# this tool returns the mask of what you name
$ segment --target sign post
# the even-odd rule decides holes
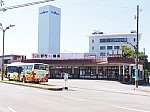
[[[138,88],[138,69],[135,69],[135,87]]]
[[[64,77],[65,85],[65,89],[68,89],[67,85],[68,77],[68,73],[64,73]]]

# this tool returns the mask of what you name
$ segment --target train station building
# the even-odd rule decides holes
[[[38,53],[34,53],[32,54],[32,58],[30,59],[17,58],[9,59],[9,63],[14,62],[37,63],[42,63],[49,64],[49,77],[52,78],[63,78],[63,73],[66,72],[69,74],[69,78],[84,79],[99,79],[114,80],[126,83],[134,83],[135,79],[135,59],[122,57],[123,52],[121,49],[122,46],[126,46],[133,50],[135,50],[136,42],[137,44],[137,38],[136,40],[137,33],[132,31],[131,33],[121,34],[106,34],[102,32],[96,31],[89,35],[89,53],[60,53],[60,27],[61,9],[53,6],[44,6],[39,9],[39,13],[38,46]],[[139,74],[139,83],[142,83],[144,80],[143,62],[139,60],[138,64]],[[139,39],[141,38],[141,34],[139,34]],[[120,57],[117,56],[120,55]]]
[[[119,81],[125,83],[134,83],[135,79],[134,80],[135,70],[135,60],[130,58],[118,57],[106,57],[102,58],[89,58],[71,59],[40,59],[34,58],[32,59],[20,60],[20,62],[31,63],[42,63],[49,64],[49,77],[52,78],[63,78],[63,73],[65,72],[69,74],[69,78],[76,79],[97,79],[114,80]],[[143,83],[144,79],[143,66],[143,62],[141,61],[139,61],[139,83]]]

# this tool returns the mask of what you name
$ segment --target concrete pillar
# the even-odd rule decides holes
[[[131,66],[129,64],[129,71],[130,83],[132,83],[132,77],[131,70]]]
[[[123,63],[123,82],[125,82],[125,76],[124,78],[125,74],[125,67]]]
[[[72,74],[74,74],[74,67],[72,67]]]
[[[120,69],[121,69],[119,64],[119,76],[121,75],[121,70]]]
[[[98,66],[96,66],[96,74],[98,74]]]
[[[75,74],[74,71],[74,67],[71,67],[71,74],[74,79]]]
[[[119,81],[121,81],[121,69],[120,71],[121,68],[119,64]]]
[[[102,70],[103,70],[102,73],[103,77],[101,77],[105,79],[106,77],[106,70],[105,72],[106,68],[107,67],[102,67],[101,71]]]
[[[96,66],[96,78],[98,78],[98,66]]]
[[[142,70],[142,79],[145,80],[145,77],[144,70]]]

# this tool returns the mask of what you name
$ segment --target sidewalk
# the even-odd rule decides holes
[[[139,87],[138,88],[134,88],[135,90],[145,92],[149,92],[150,94],[150,84],[147,84],[143,85],[139,85]]]
[[[38,84],[30,83],[25,83],[17,81],[10,81],[6,78],[4,78],[3,81],[0,79],[0,83],[12,84],[15,85],[24,86],[36,88],[48,90],[59,91],[65,89],[63,87],[54,85]]]
[[[143,85],[139,85],[139,87],[137,88],[135,88],[135,85],[125,84],[123,84],[119,82],[115,81],[99,80],[91,80],[73,79],[69,79],[67,82],[67,87],[70,89],[78,89],[82,90],[81,89],[93,91],[101,91],[117,93],[127,94],[138,95],[149,96],[150,98],[150,84]],[[44,86],[43,85],[43,88],[51,90],[51,88],[57,89],[58,87],[58,89],[62,88],[62,90],[65,86],[65,82],[64,79],[48,79],[50,80],[46,83],[45,83]],[[13,83],[7,79],[5,78],[3,82],[5,83],[9,83],[13,84],[26,86],[33,87],[42,88],[42,87],[40,84],[39,86],[34,84],[30,84],[18,82],[14,83],[13,81]],[[0,82],[2,82],[1,79],[0,77]],[[46,85],[47,83],[47,87],[45,87]]]
[[[135,89],[135,85],[122,84],[122,83],[116,81],[100,80],[92,80],[72,79],[68,79],[67,85],[69,89],[78,89],[94,91],[101,91],[117,93],[127,94],[138,95],[149,96],[150,98],[150,84],[148,85],[139,85],[139,87]],[[48,83],[46,84],[53,84],[55,85],[64,86],[65,83],[63,79],[49,79]]]

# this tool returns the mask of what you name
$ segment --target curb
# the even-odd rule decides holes
[[[17,82],[13,81],[0,81],[0,83],[5,83],[10,84],[23,86],[37,88],[47,90],[57,91],[61,91],[65,88],[57,86],[53,85],[52,86],[50,85],[48,85],[37,84],[29,83]]]
[[[133,88],[133,90],[134,90],[142,92],[146,92],[150,93],[150,89],[148,90],[140,88]]]

